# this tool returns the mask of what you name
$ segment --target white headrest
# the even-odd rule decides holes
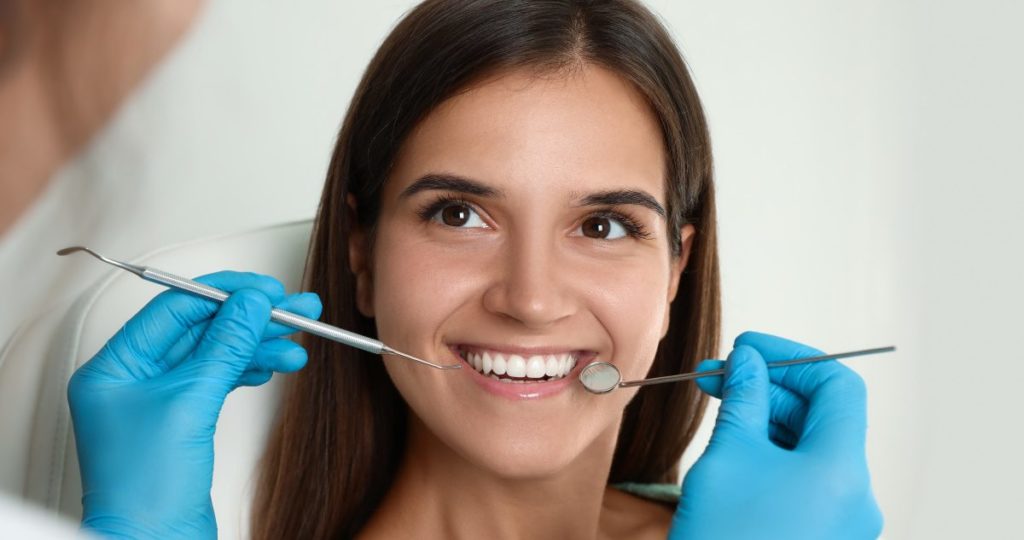
[[[0,394],[5,414],[0,415],[0,487],[73,518],[81,519],[81,486],[66,396],[66,384],[74,370],[92,357],[127,320],[163,288],[123,271],[113,270],[66,309],[53,309],[20,330],[0,354]],[[261,455],[277,407],[280,373],[269,383],[259,388],[239,388],[227,398],[216,432],[213,497],[221,538],[248,538],[248,512],[252,495],[255,467]],[[241,270],[271,275],[283,282],[290,293],[299,290],[312,222],[303,220],[166,247],[129,261],[190,277],[222,270]],[[76,264],[101,264],[80,254]]]

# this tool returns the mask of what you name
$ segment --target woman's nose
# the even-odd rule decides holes
[[[572,295],[572,288],[565,280],[571,270],[559,264],[559,257],[554,245],[525,240],[512,243],[502,254],[493,282],[484,295],[484,307],[490,312],[513,319],[530,328],[543,328],[572,315],[576,308]]]

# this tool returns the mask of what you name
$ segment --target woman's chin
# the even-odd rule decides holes
[[[463,436],[445,443],[471,465],[504,480],[536,480],[554,477],[571,468],[579,461],[585,452],[585,448],[577,448],[578,437],[569,437],[567,431],[525,434],[520,431],[510,430],[498,432],[477,432],[478,436],[471,440],[465,440]]]

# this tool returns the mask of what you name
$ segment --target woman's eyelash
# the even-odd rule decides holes
[[[649,239],[653,237],[642,223],[623,213],[608,209],[604,209],[589,215],[588,217],[599,217],[609,219],[613,219],[621,223],[629,236],[640,239]]]
[[[609,208],[600,210],[588,215],[587,218],[597,217],[616,220],[621,223],[627,234],[632,237],[640,239],[649,239],[653,237],[643,224],[627,215]],[[425,222],[431,221],[438,212],[450,205],[461,205],[477,210],[473,204],[462,197],[444,194],[422,205],[416,212],[420,219]]]
[[[437,212],[450,205],[461,205],[476,209],[472,203],[460,197],[445,194],[439,196],[423,205],[417,210],[417,214],[423,222],[430,221]]]

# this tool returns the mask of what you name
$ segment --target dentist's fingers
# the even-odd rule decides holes
[[[798,380],[800,387],[796,390],[807,396],[808,408],[801,441],[801,445],[845,448],[856,454],[862,454],[866,443],[867,418],[866,411],[867,395],[866,386],[862,378],[846,366],[832,362],[820,365],[809,365],[810,369],[803,370]]]
[[[836,361],[831,360],[772,369],[781,372],[779,383],[807,400],[808,407],[800,442],[800,448],[818,446],[833,449],[842,449],[856,456],[863,453],[867,428],[866,411],[866,387],[859,375]],[[754,332],[746,332],[737,338],[736,343],[755,348],[772,360],[782,360],[821,355],[822,351],[778,337]]]
[[[319,319],[322,312],[322,304],[318,294],[311,292],[300,292],[286,297],[282,302],[275,304],[275,308],[290,312],[311,319]],[[264,333],[263,339],[281,337],[296,333],[296,329],[275,322],[271,322]]]
[[[734,346],[747,345],[758,349],[767,361],[787,360],[799,357],[817,356],[824,354],[822,351],[801,343],[770,334],[754,331],[746,331],[735,337]]]
[[[172,290],[159,294],[126,323],[105,345],[101,352],[90,360],[90,370],[102,372],[115,378],[137,380],[150,378],[166,371],[169,367],[164,361],[164,357],[181,338],[194,326],[213,316],[220,304],[188,293]],[[198,277],[196,281],[230,292],[244,288],[259,290],[272,301],[281,301],[284,296],[284,288],[277,280],[270,277],[251,273],[225,271]]]
[[[191,327],[171,348],[164,357],[164,361],[168,369],[172,369],[192,353],[196,346],[202,338],[212,319],[207,319]],[[318,319],[323,309],[318,296],[314,293],[305,292],[288,295],[282,301],[275,305],[275,308],[313,319]],[[272,322],[267,327],[262,337],[264,341],[294,333],[296,329]]]
[[[798,436],[786,426],[773,422],[769,426],[769,439],[778,446],[785,449],[790,450],[795,448],[799,440]]]
[[[302,346],[285,338],[277,338],[260,343],[247,370],[267,371],[287,373],[295,372],[304,367],[307,361],[307,352]]]
[[[308,356],[306,350],[301,346],[285,338],[275,338],[261,343],[257,349],[249,366],[237,380],[235,387],[244,386],[259,386],[271,380],[274,372],[290,373],[298,370],[305,366]]]
[[[697,378],[695,382],[700,389],[705,393],[713,397],[720,399],[722,398],[722,387],[724,380],[723,375],[716,375]],[[700,362],[695,371],[700,372],[710,371],[723,368],[726,365],[724,361],[713,359],[705,359]]]
[[[776,383],[776,379],[781,378],[780,374],[775,372],[779,369],[774,367],[767,372],[772,383],[769,390],[770,410],[769,418],[772,423],[784,426],[792,433],[797,434],[802,433],[804,422],[807,412],[807,402],[799,395]],[[721,400],[723,376],[709,376],[696,379],[698,386],[706,393]],[[718,360],[704,360],[697,366],[697,371],[708,371],[721,368],[725,363]]]
[[[769,430],[770,400],[769,402],[770,385],[765,364],[759,353],[754,348],[739,346],[731,352],[726,363],[726,372],[722,390],[723,396],[710,444],[726,444],[737,438],[746,443],[767,438]]]
[[[251,370],[243,372],[243,373],[236,382],[235,388],[243,386],[255,387],[263,385],[271,380],[273,373],[269,371],[263,371]]]
[[[223,304],[193,353],[181,364],[199,374],[200,378],[218,385],[226,392],[233,388],[241,374],[248,369],[261,342],[263,334],[270,320],[271,303],[267,296],[255,289],[242,289],[232,294]]]
[[[287,339],[277,338],[260,343],[249,366],[238,379],[236,386],[259,386],[269,381],[275,372],[288,373],[297,371],[306,365],[308,354],[302,346]]]
[[[748,331],[739,335],[734,342],[734,346],[745,345],[756,348],[768,362],[772,362],[825,355],[823,351],[780,337],[752,331]],[[807,394],[800,389],[808,387],[800,380],[809,369],[813,369],[817,365],[836,365],[836,361],[827,361],[773,368],[774,381],[807,397]]]
[[[805,399],[782,386],[772,383],[770,396],[772,409],[770,417],[772,422],[781,425],[798,437],[803,431],[809,406]]]

